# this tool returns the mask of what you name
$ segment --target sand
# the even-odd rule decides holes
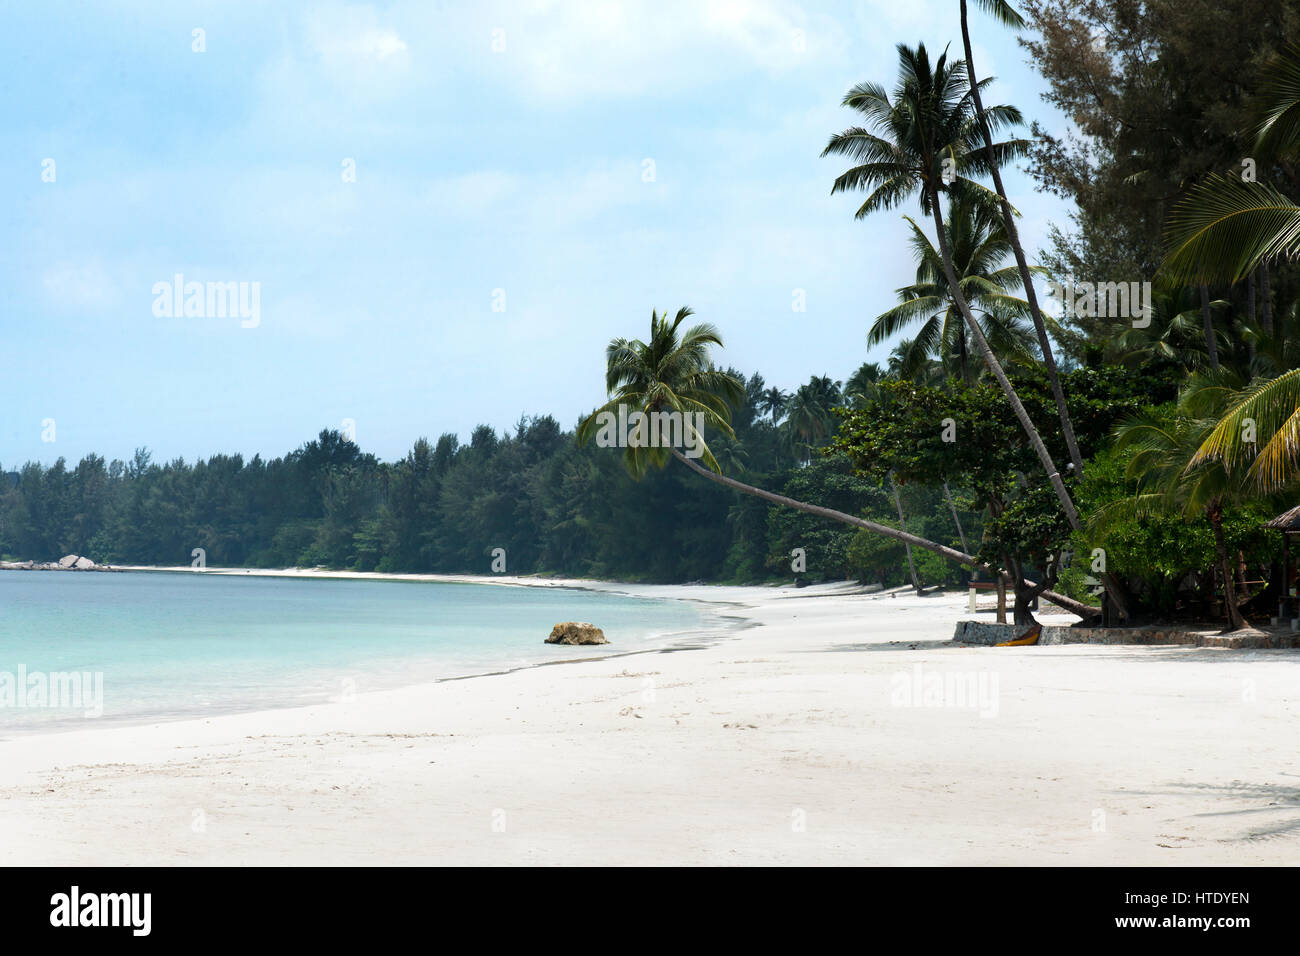
[[[1291,864],[1300,844],[1300,735],[1295,734],[1300,653],[1169,647],[1062,646],[1001,649],[953,646],[951,625],[966,614],[966,595],[869,594],[841,585],[801,589],[601,585],[615,591],[726,603],[749,624],[712,646],[557,665],[366,694],[328,705],[136,726],[109,726],[0,740],[0,864],[1012,864]]]

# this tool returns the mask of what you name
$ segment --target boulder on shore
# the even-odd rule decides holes
[[[91,559],[84,557],[78,557],[73,566],[76,570],[89,570],[97,567],[96,563]]]
[[[604,635],[603,630],[589,623],[581,622],[564,622],[555,625],[545,642],[551,644],[588,645],[605,644],[609,643]]]
[[[69,554],[59,559],[57,563],[60,568],[67,569],[72,568],[79,559],[79,556],[74,554]]]

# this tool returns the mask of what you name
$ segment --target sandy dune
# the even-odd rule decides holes
[[[755,624],[710,647],[528,669],[512,673],[361,695],[349,702],[228,717],[15,738],[0,741],[0,862],[8,864],[261,864],[426,863],[477,864],[1285,864],[1300,852],[1300,735],[1295,734],[1300,652],[1089,646],[996,649],[952,646],[952,623],[965,614],[965,595],[867,595],[840,588],[611,587],[615,590],[726,602]]]

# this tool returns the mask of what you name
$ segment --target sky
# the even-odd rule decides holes
[[[363,450],[396,460],[421,436],[467,435],[479,422],[510,430],[522,415],[552,414],[567,428],[603,400],[603,349],[612,336],[645,337],[652,309],[692,308],[724,334],[719,361],[789,390],[818,373],[844,380],[865,360],[883,361],[889,348],[866,349],[866,330],[914,274],[903,214],[918,215],[915,205],[854,221],[862,196],[829,194],[847,160],[818,157],[830,134],[856,122],[841,97],[864,79],[894,85],[897,42],[961,51],[957,0],[809,3],[762,0],[423,2],[370,3],[161,2],[43,3],[9,6],[0,44],[0,72],[8,92],[0,166],[7,193],[0,222],[2,309],[0,468],[97,453],[112,461],[147,446],[157,461],[229,453],[284,455],[326,428],[348,429]],[[1063,129],[1014,34],[972,10],[976,68],[998,78],[986,102],[1011,102],[1052,130]],[[1030,255],[1070,211],[1017,170],[1005,177]],[[180,274],[184,283],[244,283],[248,312],[230,315],[171,313],[172,293],[158,291]]]

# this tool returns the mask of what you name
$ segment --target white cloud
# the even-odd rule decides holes
[[[59,305],[67,307],[101,307],[114,303],[118,297],[118,287],[99,258],[78,264],[60,263],[47,269],[43,275],[43,284],[49,298]]]
[[[793,69],[813,56],[823,60],[843,50],[842,31],[828,17],[810,18],[796,5],[778,0],[723,0],[607,3],[596,6],[538,2],[506,27],[508,37],[514,35],[515,73],[525,79],[525,90],[549,98],[608,96],[670,91],[702,81],[738,74],[757,68],[775,73]]]
[[[411,61],[408,44],[394,27],[382,22],[372,6],[323,6],[313,10],[306,22],[305,37],[307,48],[326,74],[336,84],[360,96],[388,94],[400,90]]]

